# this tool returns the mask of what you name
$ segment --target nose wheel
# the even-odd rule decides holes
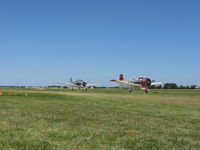
[[[87,88],[85,87],[81,90],[83,91],[87,91]]]
[[[149,91],[146,87],[145,92],[145,93],[149,93]]]

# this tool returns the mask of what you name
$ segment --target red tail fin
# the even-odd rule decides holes
[[[124,80],[123,74],[120,74],[119,80],[121,81]]]

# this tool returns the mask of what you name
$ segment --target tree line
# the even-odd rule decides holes
[[[195,85],[190,85],[192,86],[186,85],[188,86],[181,85],[179,86],[175,83],[165,83],[163,87],[161,86],[153,86],[149,88],[154,89],[162,89],[160,88],[167,89],[196,89],[197,86]]]

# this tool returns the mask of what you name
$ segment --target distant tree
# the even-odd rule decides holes
[[[169,83],[165,83],[163,87],[164,89],[168,89],[169,87]]]
[[[153,88],[157,89],[161,89],[162,87],[162,85],[158,85],[160,86],[156,86]]]
[[[107,87],[103,86],[98,87],[94,86],[94,88],[105,88]]]
[[[196,85],[190,85],[192,86],[189,88],[194,89],[196,88]]]
[[[177,89],[178,87],[176,83],[166,83],[163,88],[166,89]]]
[[[186,87],[182,85],[181,84],[179,88],[181,89],[185,89]]]
[[[170,89],[177,89],[178,88],[177,84],[173,83],[170,84]]]

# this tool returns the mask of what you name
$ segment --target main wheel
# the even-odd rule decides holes
[[[134,90],[131,88],[130,87],[129,92],[132,92]]]

